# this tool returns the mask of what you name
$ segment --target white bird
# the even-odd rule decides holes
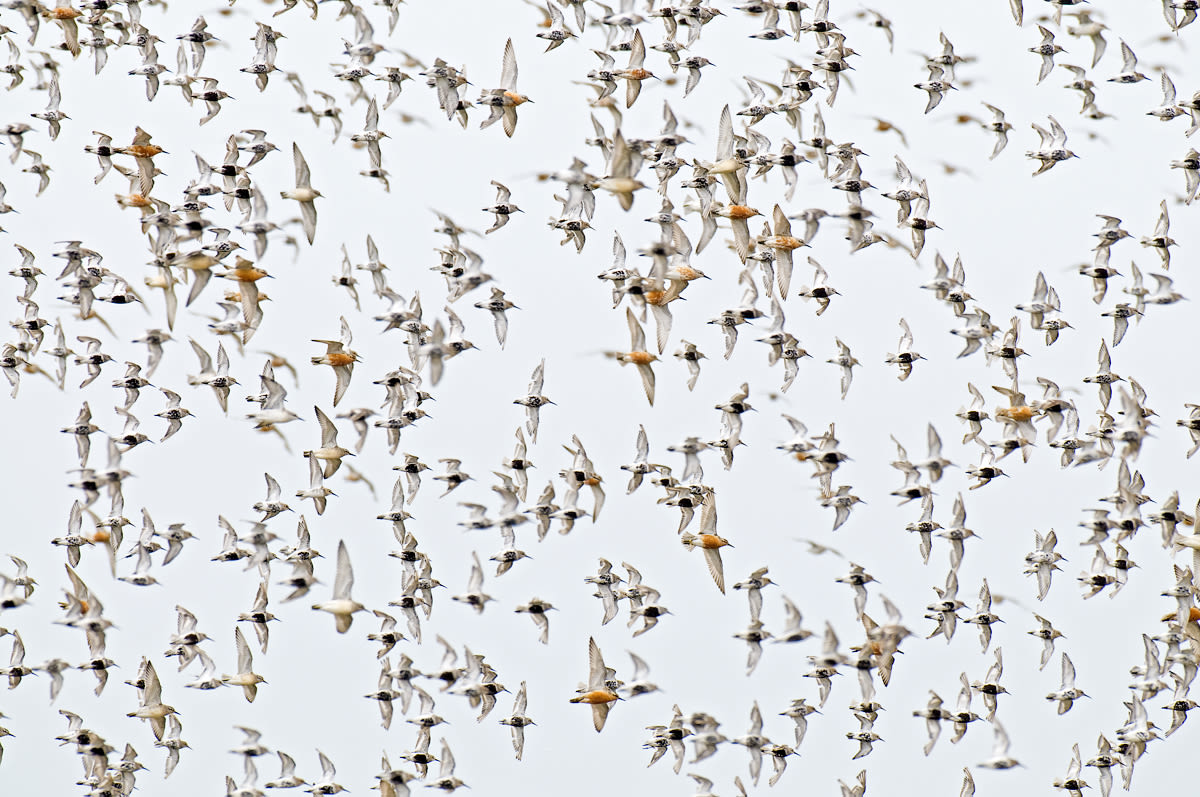
[[[317,750],[322,771],[321,779],[305,790],[314,795],[330,795],[345,791],[344,787],[334,781],[336,770],[331,760],[323,752]]]
[[[322,197],[321,192],[312,188],[310,169],[297,143],[293,143],[293,148],[295,172],[295,189],[280,191],[282,198],[295,200],[300,203],[303,227],[308,243],[312,244],[315,238],[317,219],[317,213],[314,199]]]
[[[257,684],[266,682],[263,677],[253,672],[253,655],[240,628],[235,628],[235,644],[237,652],[237,673],[230,675],[222,675],[221,679],[224,683],[242,687],[245,698],[249,702],[254,702],[257,692]]]
[[[366,607],[352,599],[351,592],[354,582],[352,566],[344,540],[340,540],[338,546],[336,575],[331,599],[314,605],[312,609],[329,612],[334,615],[338,633],[345,633],[350,629],[353,619],[353,614],[360,611],[365,611]]]
[[[126,716],[149,720],[156,739],[162,742],[166,727],[166,719],[177,713],[173,707],[162,703],[162,686],[153,664],[144,658],[138,674],[139,690],[139,708]]]
[[[527,684],[523,680],[514,701],[513,711],[509,716],[500,720],[501,724],[509,726],[511,730],[515,759],[522,760],[524,748],[524,729],[528,726],[535,724],[533,720],[526,715],[527,707]]]

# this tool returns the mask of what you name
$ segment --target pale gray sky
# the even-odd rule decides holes
[[[832,140],[860,146],[864,176],[883,191],[894,187],[893,154],[928,181],[936,223],[920,259],[878,245],[849,257],[844,221],[826,218],[810,249],[799,250],[786,326],[812,354],[789,393],[778,394],[783,368],[766,366],[765,318],[743,330],[728,362],[719,330],[704,323],[742,298],[727,225],[692,264],[710,274],[671,305],[675,321],[649,408],[635,371],[602,356],[628,344],[624,314],[595,275],[610,266],[614,230],[634,254],[657,237],[654,188],[640,191],[629,214],[602,191],[582,255],[545,225],[562,185],[537,179],[580,158],[601,175],[583,82],[605,40],[598,29],[545,54],[535,9],[520,3],[406,2],[390,38],[383,8],[363,6],[384,46],[371,69],[402,63],[400,51],[465,67],[476,94],[498,84],[505,39],[513,37],[526,103],[511,141],[476,108],[466,131],[437,111],[436,94],[417,77],[379,121],[392,192],[359,175],[369,156],[349,142],[366,111],[331,74],[355,25],[325,3],[315,24],[301,8],[269,21],[274,5],[242,2],[227,13],[192,3],[143,9],[143,22],[162,39],[159,61],[174,69],[175,40],[202,11],[216,37],[202,69],[232,95],[210,124],[169,85],[147,104],[133,48],[113,52],[103,73],[60,52],[63,132],[53,143],[39,120],[24,141],[52,167],[50,188],[35,200],[36,178],[0,157],[11,213],[0,224],[46,271],[34,299],[69,335],[98,335],[115,361],[82,391],[83,368],[70,367],[65,391],[32,374],[6,407],[10,454],[0,467],[9,514],[3,551],[25,558],[40,586],[27,605],[1,614],[0,626],[21,631],[29,663],[87,658],[83,634],[60,625],[64,553],[48,541],[63,533],[73,499],[74,440],[58,433],[88,400],[103,431],[118,433],[121,361],[145,362],[145,347],[128,342],[164,322],[162,299],[141,284],[150,254],[135,217],[110,198],[126,188],[118,174],[95,186],[96,159],[81,150],[100,129],[124,145],[138,124],[166,149],[154,194],[174,203],[195,175],[193,151],[218,164],[229,134],[261,126],[280,149],[252,170],[277,224],[297,214],[277,193],[292,186],[291,142],[301,145],[321,193],[316,242],[294,254],[277,233],[259,264],[270,272],[264,321],[242,357],[225,338],[238,382],[224,417],[208,388],[187,386],[198,366],[186,338],[217,348],[206,319],[225,284],[215,281],[180,318],[153,384],[178,391],[195,416],[166,444],[140,446],[124,457],[126,517],[148,509],[160,529],[181,521],[196,535],[175,563],[152,570],[162,585],[140,588],[112,580],[102,550],[86,550],[79,571],[113,620],[107,651],[120,667],[99,699],[90,674],[72,670],[52,706],[44,673],[5,693],[3,782],[21,793],[72,793],[83,771],[71,749],[56,744],[67,708],[120,750],[130,741],[150,771],[138,774],[144,794],[220,795],[225,773],[241,778],[237,724],[259,728],[266,746],[295,756],[302,778],[318,780],[316,747],[331,756],[347,789],[366,794],[384,749],[395,764],[417,735],[399,714],[388,732],[365,694],[375,688],[374,618],[361,613],[344,637],[308,606],[329,596],[338,541],[345,539],[355,568],[354,598],[375,609],[400,596],[402,580],[385,512],[395,464],[378,429],[351,464],[373,481],[377,495],[337,474],[324,516],[291,495],[308,484],[303,451],[320,443],[313,405],[332,415],[333,375],[307,363],[346,315],[362,360],[338,412],[384,401],[373,380],[409,360],[400,334],[372,319],[387,309],[359,271],[362,312],[333,284],[344,243],[357,264],[373,234],[395,291],[421,295],[427,323],[445,316],[433,208],[480,232],[491,223],[492,178],[507,184],[524,212],[492,236],[463,238],[515,304],[506,349],[498,348],[480,288],[453,305],[478,348],[449,362],[424,420],[403,432],[401,447],[429,463],[455,456],[475,478],[443,500],[429,471],[408,522],[443,584],[421,645],[400,643],[422,671],[439,667],[438,635],[486,656],[510,690],[529,682],[526,759],[514,762],[506,727],[510,692],[481,724],[463,698],[438,693],[433,753],[446,738],[473,790],[691,793],[694,785],[663,761],[646,770],[645,726],[668,722],[672,705],[717,716],[730,739],[743,733],[756,700],[773,741],[792,742],[792,721],[778,715],[794,697],[817,698],[805,657],[820,651],[819,636],[796,646],[769,645],[755,673],[745,676],[746,598],[715,590],[699,553],[684,550],[674,532],[679,518],[651,484],[623,495],[639,423],[648,429],[652,460],[681,470],[682,458],[664,450],[691,435],[718,437],[721,403],[748,381],[752,403],[733,471],[705,452],[705,482],[717,490],[727,581],[769,565],[763,623],[781,632],[785,592],[818,634],[828,619],[845,647],[862,642],[842,559],[809,556],[799,536],[831,544],[875,575],[867,614],[882,620],[881,592],[898,604],[910,629],[874,730],[884,737],[868,758],[851,762],[857,680],[848,667],[777,788],[828,793],[866,767],[870,793],[955,792],[968,765],[982,795],[1046,788],[1065,772],[1075,741],[1086,758],[1125,721],[1130,667],[1143,662],[1142,633],[1160,633],[1175,576],[1154,526],[1127,545],[1139,565],[1118,597],[1081,601],[1075,578],[1092,560],[1077,524],[1115,488],[1117,465],[1062,469],[1041,428],[1029,462],[1002,460],[1009,477],[969,493],[964,470],[979,460],[955,414],[977,384],[993,413],[1007,378],[981,354],[958,360],[957,318],[927,290],[935,251],[964,259],[968,290],[1002,328],[1043,271],[1072,326],[1051,349],[1022,315],[1021,386],[1036,398],[1038,375],[1056,380],[1078,405],[1084,428],[1096,422],[1095,356],[1135,260],[1144,273],[1160,272],[1157,255],[1135,242],[1152,231],[1163,198],[1171,210],[1176,289],[1194,297],[1195,209],[1181,205],[1186,119],[1163,124],[1145,113],[1161,104],[1157,67],[1166,66],[1183,99],[1198,88],[1185,28],[1173,36],[1155,5],[1090,4],[1107,26],[1108,52],[1090,73],[1106,121],[1085,120],[1060,68],[1037,87],[1036,17],[1052,7],[1031,1],[1019,29],[1004,4],[907,3],[891,11],[896,49],[838,0],[829,12],[858,54],[832,109],[821,92],[802,108],[805,138],[818,100]],[[946,576],[948,546],[938,539],[927,567],[905,526],[920,515],[919,502],[896,508],[893,434],[919,460],[932,421],[954,466],[935,487],[935,519],[948,526],[953,498],[962,491],[974,539],[959,572],[960,596],[972,611],[982,578],[1001,596],[993,644],[1004,649],[1006,695],[998,710],[1023,769],[987,772],[993,733],[981,720],[954,746],[949,726],[927,760],[923,722],[911,716],[935,689],[952,707],[962,673],[981,679],[994,657],[963,624],[948,646],[921,616]],[[217,562],[220,514],[244,530],[264,492],[263,471],[276,477],[323,553],[309,597],[283,605],[285,564],[271,568],[271,649],[253,660],[267,682],[251,706],[235,688],[198,693],[164,656],[179,604],[197,614],[220,673],[234,668],[233,621],[253,600],[258,574]],[[465,591],[472,549],[485,560],[502,547],[495,531],[463,532],[461,500],[500,506],[489,488],[525,414],[513,403],[543,357],[549,398],[531,460],[530,499],[572,459],[561,447],[578,434],[605,481],[609,499],[600,518],[538,544],[527,526],[517,541],[533,558],[483,586],[496,600],[481,617],[448,597]],[[626,138],[657,136],[666,99],[691,140],[679,157],[713,159],[719,109],[745,105],[743,74],[778,82],[786,58],[811,63],[815,38],[754,41],[761,18],[725,9],[690,51],[715,62],[686,101],[682,85],[649,81],[620,126]],[[1150,308],[1112,355],[1113,371],[1139,380],[1158,415],[1136,463],[1157,506],[1178,489],[1185,509],[1196,499],[1187,433],[1173,424],[1198,397],[1184,346],[1189,304]],[[115,332],[72,318],[52,255],[66,239],[80,239],[147,299],[146,307],[97,307]],[[588,583],[599,556],[636,565],[673,613],[634,641],[620,618],[605,627]],[[833,476],[865,500],[835,534],[810,468],[774,448],[792,436],[780,412],[800,418],[818,435],[833,421],[848,461]],[[618,703],[598,736],[584,707],[566,704],[586,674],[589,635],[627,681],[630,649],[645,659],[662,692]],[[255,19],[282,31],[277,66],[338,97],[346,130],[335,144],[328,123],[316,130],[279,72],[261,95],[240,68],[251,62]],[[153,660],[191,746],[168,781],[149,726],[125,715],[138,707],[131,679],[142,655]],[[299,383],[279,372],[299,421],[283,427],[293,453],[245,421],[264,349],[283,353],[300,371]],[[1034,611],[1055,621],[1088,699],[1060,717],[1042,696],[1058,687],[1058,659],[1039,673]],[[777,171],[750,185],[750,206],[841,210],[847,200],[807,163],[791,203]],[[1091,261],[1099,213],[1121,217],[1134,238],[1114,244],[1108,297],[1097,306],[1077,265]],[[958,89],[926,116],[922,53],[937,53],[939,30],[976,61],[958,66]],[[1187,782],[1175,756],[1197,733],[1191,722],[1137,763],[1136,788],[1164,793]],[[1052,527],[1067,560],[1042,604],[1021,558]],[[1034,131],[1053,113],[1079,156],[1032,180]],[[735,774],[748,784],[746,752],[727,743],[708,761],[683,765],[732,795]],[[808,255],[823,263],[840,294],[822,317],[793,293],[811,280]],[[1007,150],[989,163],[993,136],[955,115],[986,117],[985,101],[1004,109],[1013,125]],[[925,360],[904,383],[883,359],[895,349],[903,316]],[[27,82],[5,96],[3,122],[23,121],[46,102]],[[554,603],[549,646],[514,608],[536,595]],[[133,410],[153,440],[162,436],[162,396],[147,388]],[[673,353],[685,337],[708,355],[694,392]],[[52,47],[61,33],[47,21],[33,49],[18,14],[0,14],[22,51]],[[846,401],[838,395],[835,336],[861,361]],[[909,240],[877,190],[862,195],[881,231]],[[1091,64],[1091,42],[1068,36],[1064,19],[1058,63]],[[1116,86],[1122,37],[1151,81]],[[775,147],[797,135],[780,115],[755,126]],[[1169,690],[1145,701],[1151,720],[1166,729]],[[286,512],[267,525],[290,545],[297,515]],[[215,200],[207,217],[220,226],[240,223]],[[665,55],[650,51],[646,68],[670,77]],[[647,46],[663,39],[661,22],[640,25]],[[260,784],[277,776],[275,757],[259,759]],[[104,435],[95,434],[90,465],[104,465]],[[12,280],[7,312],[19,319],[19,280]],[[874,116],[893,122],[907,137],[875,130]],[[701,221],[691,212],[681,224],[695,242]],[[677,210],[693,193],[672,185]],[[348,422],[338,421],[343,445],[355,438]],[[593,111],[611,135],[613,116]]]

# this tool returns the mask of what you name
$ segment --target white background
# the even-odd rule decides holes
[[[765,591],[767,630],[782,630],[781,591],[802,607],[811,630],[831,621],[845,646],[861,642],[841,559],[809,556],[798,536],[832,544],[879,579],[867,611],[881,621],[880,590],[900,606],[911,629],[875,730],[885,739],[866,760],[851,762],[855,676],[842,677],[779,786],[831,793],[866,765],[871,793],[954,792],[969,765],[983,794],[1050,788],[1078,741],[1087,757],[1097,736],[1124,723],[1128,668],[1142,661],[1141,633],[1159,633],[1174,575],[1152,527],[1128,546],[1140,566],[1120,596],[1082,602],[1074,578],[1092,559],[1076,524],[1115,487],[1116,465],[1061,470],[1042,433],[1029,463],[1001,462],[1011,477],[965,494],[977,447],[959,445],[968,380],[1003,404],[988,386],[1008,381],[979,354],[959,361],[954,315],[918,286],[932,277],[932,253],[963,254],[968,289],[1002,327],[1041,269],[1060,292],[1071,329],[1049,350],[1023,319],[1021,383],[1035,397],[1035,375],[1058,380],[1091,424],[1097,390],[1083,383],[1127,279],[1114,279],[1102,308],[1075,267],[1090,260],[1098,212],[1122,217],[1134,237],[1151,233],[1163,197],[1172,210],[1176,288],[1194,296],[1195,210],[1176,202],[1185,180],[1168,166],[1188,149],[1185,119],[1164,125],[1144,114],[1161,102],[1155,67],[1167,66],[1183,98],[1198,88],[1185,44],[1193,28],[1170,34],[1155,4],[1092,4],[1111,29],[1108,53],[1093,72],[1099,105],[1115,119],[1086,121],[1061,69],[1038,87],[1033,19],[1049,5],[1029,2],[1025,28],[1015,27],[1005,4],[908,3],[892,11],[896,53],[844,3],[830,11],[859,55],[834,108],[822,107],[832,139],[860,145],[867,179],[891,189],[894,153],[929,181],[935,229],[919,262],[880,245],[848,257],[842,222],[827,218],[811,249],[842,294],[819,319],[812,304],[788,298],[788,327],[812,353],[788,395],[775,395],[782,376],[748,327],[727,363],[719,330],[703,323],[740,300],[737,261],[719,236],[693,263],[710,275],[671,307],[676,320],[651,409],[635,374],[601,355],[627,345],[624,314],[595,275],[610,265],[611,232],[619,229],[631,253],[656,238],[654,190],[641,191],[630,214],[603,194],[582,256],[547,227],[559,185],[536,179],[580,156],[602,175],[602,157],[585,146],[591,90],[573,83],[595,66],[600,30],[543,55],[535,10],[519,3],[410,2],[390,39],[381,8],[367,7],[385,50],[374,64],[400,64],[398,50],[463,66],[477,91],[497,85],[505,38],[514,38],[525,95],[516,136],[447,121],[418,77],[380,122],[392,193],[358,174],[368,159],[347,140],[364,115],[330,73],[354,27],[328,3],[314,24],[300,8],[270,22],[283,33],[277,65],[340,97],[346,129],[339,142],[294,111],[298,98],[277,72],[262,95],[238,69],[251,61],[253,26],[272,6],[145,8],[143,22],[162,38],[160,61],[173,66],[175,37],[203,10],[216,37],[203,69],[234,96],[206,127],[169,85],[147,104],[134,50],[113,52],[104,73],[62,53],[63,135],[49,143],[41,121],[24,141],[53,167],[51,187],[35,200],[36,179],[0,158],[0,174],[19,213],[0,218],[10,240],[33,250],[46,274],[34,299],[74,335],[99,335],[116,362],[82,392],[83,369],[71,368],[66,392],[30,374],[6,409],[4,550],[25,558],[41,585],[29,604],[0,618],[24,636],[30,665],[55,656],[84,661],[83,634],[53,623],[66,579],[51,539],[65,531],[75,442],[58,432],[88,399],[103,430],[118,431],[120,361],[146,357],[130,340],[163,321],[161,298],[146,290],[147,307],[97,307],[118,333],[72,318],[55,284],[57,240],[80,239],[139,290],[149,257],[134,214],[114,205],[118,174],[94,187],[89,130],[104,130],[122,144],[140,124],[168,151],[154,193],[174,203],[194,173],[192,151],[218,163],[228,134],[261,126],[281,149],[252,170],[278,224],[297,213],[277,192],[292,186],[291,141],[299,141],[322,193],[316,243],[294,255],[276,235],[260,265],[271,271],[265,320],[243,358],[231,350],[236,387],[224,418],[207,388],[186,386],[197,366],[186,337],[216,350],[202,313],[216,312],[217,281],[180,320],[154,383],[178,391],[195,414],[166,445],[143,445],[126,456],[126,516],[149,509],[160,529],[181,521],[198,536],[148,589],[111,581],[102,550],[87,550],[80,571],[113,620],[107,648],[120,667],[99,699],[90,673],[69,672],[62,696],[46,705],[47,676],[30,677],[0,702],[10,731],[0,782],[15,793],[71,793],[82,769],[52,738],[66,728],[56,709],[72,709],[119,750],[131,741],[150,770],[137,780],[146,793],[219,794],[225,772],[240,778],[237,723],[261,729],[267,746],[292,753],[308,781],[319,778],[315,747],[335,760],[340,784],[365,794],[383,749],[396,761],[416,735],[400,716],[386,732],[367,693],[375,688],[374,618],[361,614],[345,637],[308,605],[329,596],[337,540],[346,539],[356,571],[355,599],[375,609],[400,595],[402,573],[388,525],[373,518],[388,507],[393,463],[377,429],[353,465],[373,480],[378,497],[338,476],[324,517],[292,498],[312,529],[321,585],[293,605],[271,584],[272,646],[254,665],[268,681],[252,706],[234,688],[198,694],[164,657],[177,603],[196,613],[221,672],[234,667],[232,620],[252,603],[258,576],[217,562],[219,513],[244,529],[270,471],[290,495],[308,484],[302,451],[319,443],[312,405],[332,414],[333,375],[306,362],[347,315],[362,359],[339,411],[384,400],[371,380],[408,361],[400,332],[382,335],[364,272],[362,314],[330,279],[339,269],[341,244],[361,263],[372,233],[396,291],[421,294],[428,323],[443,313],[433,208],[482,231],[498,179],[526,211],[493,236],[464,238],[515,303],[507,349],[498,349],[480,289],[455,305],[478,349],[449,362],[426,419],[403,434],[402,451],[461,459],[474,480],[442,500],[428,472],[409,523],[443,583],[422,645],[400,644],[422,670],[439,666],[435,634],[485,655],[511,690],[528,681],[531,717],[524,762],[513,761],[508,729],[495,722],[512,707],[509,693],[482,724],[462,699],[439,694],[436,710],[451,722],[434,730],[454,747],[459,774],[475,791],[690,792],[694,784],[670,773],[670,757],[647,771],[644,726],[668,721],[672,704],[717,716],[727,737],[740,736],[757,699],[772,740],[791,743],[792,721],[776,716],[794,697],[816,698],[804,656],[819,651],[819,636],[797,646],[769,646],[754,676],[744,675],[746,598],[715,591],[699,554],[684,550],[674,533],[678,518],[648,484],[631,498],[621,495],[638,425],[648,428],[654,461],[683,466],[665,447],[691,435],[718,437],[721,402],[748,380],[753,405],[731,473],[708,451],[705,481],[717,490],[729,583],[766,564],[778,585]],[[934,689],[953,705],[960,671],[980,679],[993,659],[966,625],[948,647],[920,616],[945,578],[947,547],[939,540],[927,567],[905,525],[920,515],[917,502],[897,509],[888,492],[901,486],[889,433],[923,459],[926,422],[936,424],[956,465],[936,487],[936,518],[946,525],[955,494],[964,490],[973,539],[958,577],[968,605],[986,576],[1006,622],[995,629],[1006,663],[1000,714],[1024,768],[994,773],[973,768],[991,754],[991,729],[979,721],[957,747],[945,739],[923,760],[924,722],[910,716]],[[525,414],[512,404],[543,357],[551,406],[543,411],[530,494],[571,461],[561,446],[578,434],[605,480],[610,498],[600,519],[538,545],[526,526],[518,542],[533,557],[483,588],[497,600],[480,616],[447,598],[465,590],[471,549],[486,558],[502,546],[494,532],[463,532],[460,500],[496,504],[488,488]],[[712,159],[719,108],[744,104],[742,74],[778,81],[786,57],[810,62],[814,43],[747,39],[762,23],[722,5],[728,15],[708,26],[693,51],[714,61],[692,96],[651,80],[621,126],[625,137],[653,137],[668,99],[693,143],[680,156]],[[1157,502],[1179,489],[1185,508],[1196,498],[1186,433],[1173,425],[1194,392],[1187,304],[1152,308],[1113,354],[1113,371],[1138,378],[1160,416],[1136,463]],[[791,435],[781,411],[803,419],[815,435],[833,421],[848,461],[834,476],[866,500],[835,535],[808,468],[774,449]],[[674,613],[634,642],[620,621],[600,628],[601,606],[583,581],[600,557],[636,565]],[[604,733],[594,733],[587,708],[566,704],[587,673],[587,638],[593,634],[620,677],[630,676],[627,648],[647,659],[662,692],[615,705]],[[129,679],[142,655],[152,657],[191,744],[167,785],[149,727],[124,715],[138,707]],[[299,385],[280,372],[300,421],[284,428],[295,455],[242,418],[264,358],[257,350],[281,351],[301,370]],[[1042,695],[1058,687],[1058,659],[1040,673],[1032,610],[1053,620],[1090,696],[1061,718]],[[936,53],[940,30],[976,62],[958,67],[959,89],[925,117],[921,53]],[[1068,560],[1043,605],[1021,568],[1035,531],[1056,528]],[[1162,794],[1186,782],[1176,757],[1196,734],[1192,723],[1138,762],[1136,787]],[[1078,158],[1032,180],[1033,122],[1062,121]],[[902,384],[884,361],[904,316],[926,361]],[[735,773],[746,779],[746,752],[727,745],[694,770],[730,794]],[[986,116],[985,100],[1008,111],[1011,145],[991,163],[992,136],[954,115]],[[845,204],[809,164],[789,211]],[[555,603],[549,647],[537,644],[534,624],[511,610],[535,595]],[[1103,82],[1119,70],[1119,36],[1135,47],[1151,80],[1131,87]],[[683,336],[709,355],[694,393],[671,352]],[[45,105],[29,79],[3,102],[5,121],[19,121]],[[835,335],[863,362],[845,402],[838,397]],[[1113,247],[1113,266],[1157,270],[1157,256],[1126,240]],[[148,388],[133,409],[153,439],[161,435],[161,397]],[[752,184],[748,202],[765,213],[784,196],[780,174]],[[1061,32],[1059,62],[1090,64],[1091,44]],[[892,232],[892,204],[868,191],[878,230]],[[797,134],[775,117],[757,126],[776,145]],[[286,512],[269,526],[290,543],[296,516]],[[897,124],[909,141],[873,131],[875,115]],[[1166,727],[1165,693],[1146,702],[1152,718]],[[646,67],[667,77],[666,57],[651,51]],[[58,41],[56,26],[44,22],[39,48]],[[641,26],[648,45],[661,40],[660,22]],[[103,436],[94,436],[92,465],[103,465]],[[1,16],[27,48],[18,16]],[[262,758],[261,781],[276,777],[274,760]],[[793,286],[811,277],[799,256]],[[214,224],[240,221],[214,206]],[[695,241],[699,218],[683,222]]]

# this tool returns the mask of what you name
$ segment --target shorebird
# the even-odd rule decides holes
[[[653,406],[655,389],[655,375],[650,366],[651,363],[657,361],[658,357],[647,350],[645,333],[632,310],[627,308],[626,317],[631,337],[630,352],[606,352],[607,356],[617,359],[622,365],[629,364],[634,364],[638,370],[648,402]]]
[[[296,200],[300,205],[301,214],[304,232],[309,244],[313,243],[315,237],[317,220],[317,213],[314,199],[322,197],[321,192],[312,188],[310,169],[297,143],[293,143],[293,150],[295,173],[295,188],[279,192],[282,198]]]
[[[725,547],[733,547],[731,543],[717,533],[717,518],[715,494],[710,491],[705,496],[701,512],[701,526],[699,535],[684,532],[680,542],[691,551],[699,547],[703,552],[708,569],[714,582],[721,593],[725,593],[725,583],[720,548]]]
[[[931,63],[928,67],[930,74],[928,80],[914,84],[914,87],[926,91],[928,98],[924,113],[928,114],[940,104],[946,92],[957,89],[950,80],[945,77],[945,71],[941,66]]]
[[[517,92],[516,86],[518,73],[515,51],[510,38],[506,44],[503,55],[501,78],[501,88],[485,91],[477,103],[490,107],[490,117],[481,123],[480,128],[485,129],[496,121],[503,120],[503,126],[506,136],[512,137],[515,132],[517,121],[516,107],[527,102],[531,102],[530,98]]]
[[[173,707],[162,703],[162,686],[154,666],[149,660],[143,659],[138,675],[139,687],[139,708],[126,716],[149,720],[157,741],[162,741],[166,728],[167,718],[177,713]]]
[[[1040,142],[1038,149],[1026,152],[1026,157],[1039,161],[1039,167],[1032,175],[1037,176],[1049,170],[1058,163],[1079,156],[1066,148],[1067,134],[1065,130],[1054,117],[1050,115],[1049,120],[1050,128],[1049,132],[1034,122],[1031,126],[1039,134]]]
[[[354,613],[367,610],[362,604],[353,600],[351,593],[354,582],[354,576],[350,559],[344,540],[340,540],[338,545],[336,574],[331,599],[313,605],[313,609],[329,612],[334,615],[337,631],[344,634],[351,628]]]
[[[614,672],[606,667],[602,654],[594,639],[590,637],[588,650],[589,664],[589,675],[587,683],[580,687],[578,696],[570,699],[570,703],[585,703],[591,706],[595,730],[599,733],[604,727],[612,702],[622,699],[614,689]]]
[[[1054,43],[1055,34],[1043,26],[1039,25],[1038,29],[1042,37],[1041,41],[1037,46],[1029,48],[1029,52],[1040,55],[1042,61],[1037,81],[1038,85],[1052,72],[1055,66],[1053,56],[1058,53],[1067,52],[1064,48]]]
[[[333,403],[335,408],[348,389],[354,364],[359,361],[359,355],[349,348],[353,338],[347,319],[343,315],[340,319],[341,331],[339,340],[314,339],[313,342],[325,344],[327,352],[323,355],[310,357],[313,365],[328,365],[334,370],[336,381]]]

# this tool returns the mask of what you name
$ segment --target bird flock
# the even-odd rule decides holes
[[[876,10],[832,0],[433,3],[429,0],[235,2],[211,8],[149,0],[4,0],[0,209],[11,321],[0,350],[7,385],[0,646],[12,645],[0,707],[0,781],[28,793],[252,795],[443,789],[640,789],[712,796],[794,788],[853,797],[893,791],[892,776],[947,794],[1182,788],[1191,686],[1200,666],[1194,454],[1200,449],[1200,392],[1186,351],[1200,175],[1200,80],[1187,48],[1200,3],[936,2]]]

